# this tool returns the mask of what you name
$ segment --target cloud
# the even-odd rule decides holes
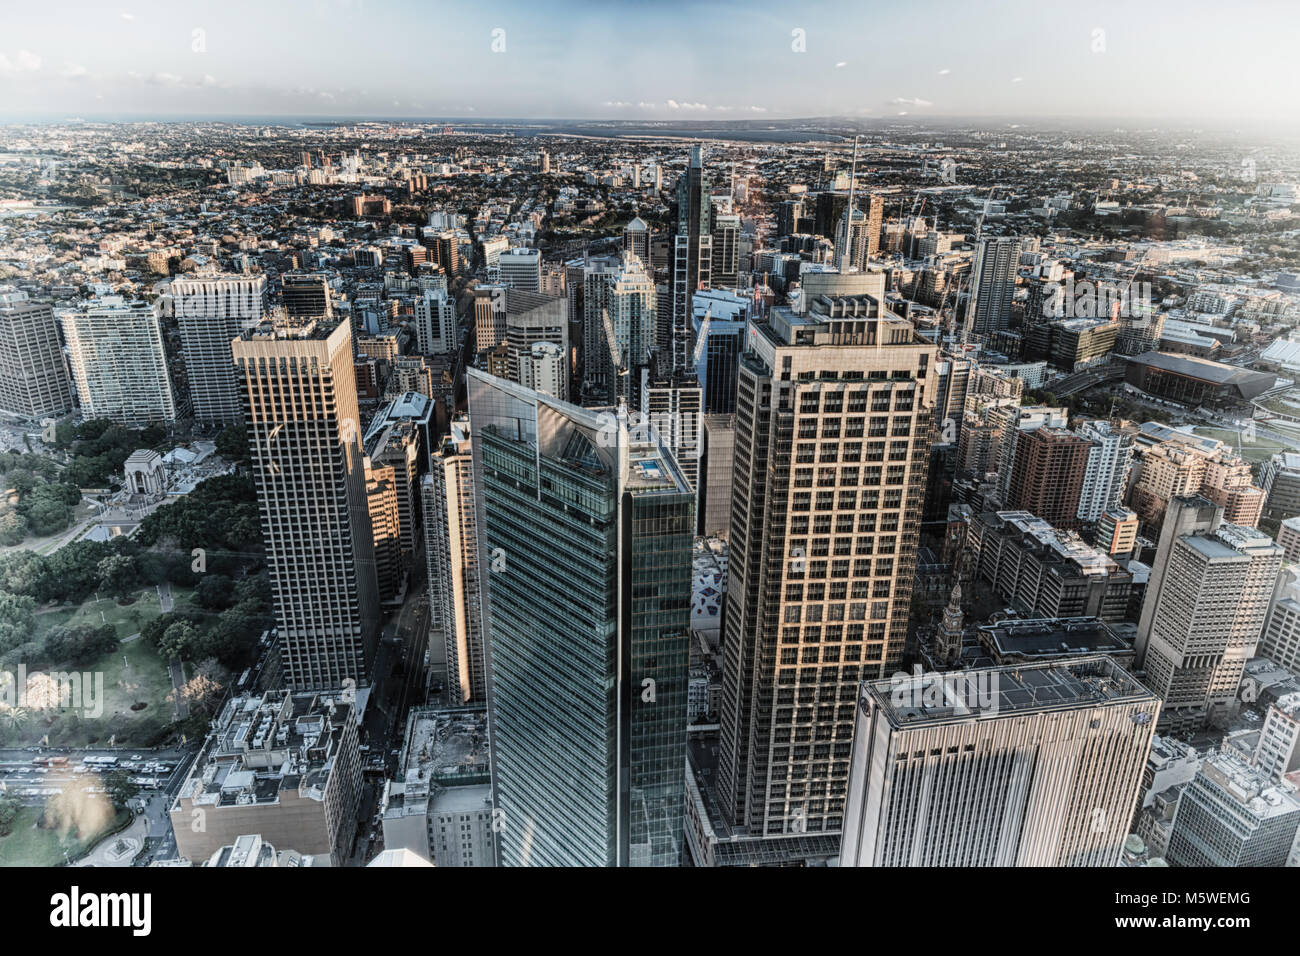
[[[840,61],[835,64],[835,68],[838,69],[847,66],[847,61]]]
[[[601,104],[606,107],[615,108],[626,108],[631,106],[632,104],[622,101],[605,101]]]
[[[120,17],[122,20],[130,22],[135,20],[136,18],[134,14],[127,12],[121,12]]]
[[[679,102],[670,98],[666,104],[667,108],[671,110],[698,111],[706,111],[710,108],[707,104],[686,102]]]
[[[61,71],[61,75],[72,78],[81,77],[88,75],[87,69],[83,65],[67,62],[66,61]]]
[[[1011,79],[1011,83],[1018,83],[1023,82],[1023,77],[1017,76]]]
[[[0,54],[0,74],[32,72],[39,70],[43,62],[41,57],[27,50],[19,50],[12,60],[4,54]]]
[[[949,68],[944,68],[939,70],[937,75],[943,76],[948,75],[952,72]]]
[[[920,98],[900,97],[896,97],[889,101],[891,105],[899,106],[926,107],[932,106],[933,102]]]

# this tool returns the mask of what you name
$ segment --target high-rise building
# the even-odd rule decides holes
[[[530,389],[535,390],[549,397],[565,400],[568,394],[567,383],[568,377],[564,350],[557,344],[550,342],[538,342],[532,344],[529,351],[518,356],[519,372],[519,383]]]
[[[72,407],[72,393],[59,340],[58,329],[51,305],[31,302],[25,292],[0,291],[0,411],[25,418],[35,419],[66,414]]]
[[[1077,527],[1080,498],[1091,448],[1089,440],[1064,430],[1043,427],[1029,431],[1019,431],[1007,502],[1008,509],[1028,511],[1057,528],[1068,529]]]
[[[432,622],[444,641],[448,696],[455,705],[487,702],[486,664],[481,609],[477,527],[468,418],[453,420],[450,433],[444,440],[422,485],[426,523],[426,552]]]
[[[1013,237],[982,239],[976,248],[970,300],[967,305],[966,328],[976,336],[982,336],[1009,327],[1012,302],[1018,270],[1020,239]]]
[[[1258,648],[1258,653],[1295,674],[1300,676],[1300,570],[1289,567],[1283,569],[1275,586],[1268,618]]]
[[[916,334],[911,323],[882,310],[849,316],[860,301],[839,299],[829,313],[810,318],[777,307],[764,319],[752,318],[738,377],[730,543],[731,557],[724,629],[724,663],[718,788],[724,816],[756,838],[793,832],[836,833],[841,825],[853,728],[853,704],[860,679],[881,677],[900,665],[907,628],[933,421],[932,369],[937,349]]]
[[[1136,513],[1129,509],[1118,506],[1104,510],[1097,518],[1096,544],[1098,549],[1111,556],[1127,556],[1132,554],[1137,546],[1137,539],[1140,523]]]
[[[264,276],[226,275],[206,275],[193,277],[177,277],[170,285],[174,311],[177,320],[194,418],[208,424],[230,424],[242,421],[242,405],[230,343],[246,329],[259,323],[266,312],[266,280]]]
[[[658,301],[657,289],[642,260],[625,253],[618,260],[596,260],[591,263],[584,276],[583,317],[584,389],[602,405],[618,398],[633,400],[635,396],[616,394],[621,371],[626,373],[646,363],[655,344]]]
[[[1101,867],[1117,865],[1141,791],[1141,784],[1160,701],[1107,656],[932,674],[864,682],[857,702],[852,764],[840,857],[841,866],[994,867],[1000,866]]]
[[[669,375],[661,374],[659,363],[641,368],[639,411],[657,431],[680,468],[692,491],[698,491],[703,420],[703,391],[694,375],[675,372]]]
[[[378,636],[378,590],[370,524],[349,321],[328,330],[309,324],[263,325],[231,343],[243,390],[251,459],[268,562],[286,685],[297,690],[336,687],[348,679],[366,683]]]
[[[177,408],[168,371],[167,357],[160,320],[153,306],[141,301],[127,303],[119,296],[105,296],[59,314],[70,365],[82,413],[88,419],[110,419],[119,424],[137,427],[145,423],[171,422],[177,418]]]
[[[525,375],[536,376],[539,360],[544,366],[547,393],[564,401],[568,396],[568,361],[569,341],[566,303],[564,299],[507,287],[501,299],[505,309],[504,338],[507,349],[507,378],[525,384]],[[554,347],[543,356],[533,357],[537,347],[543,343]]]
[[[747,317],[753,305],[751,298],[722,290],[712,290],[695,294],[692,323],[695,345],[693,368],[704,393],[704,410],[706,414],[732,414],[735,409],[737,367],[742,350]]]
[[[869,222],[867,214],[858,209],[851,210],[852,222],[849,226],[849,213],[846,207],[846,213],[836,226],[833,263],[846,271],[852,270],[863,271],[866,266],[870,241]]]
[[[1293,785],[1278,781],[1230,751],[1208,757],[1196,777],[1182,791],[1175,814],[1166,857],[1172,866],[1197,867],[1285,867],[1300,825],[1300,804]]]
[[[637,257],[642,263],[650,264],[650,240],[651,234],[648,226],[640,217],[635,217],[625,226],[623,234],[623,251]]]
[[[330,319],[333,313],[328,277],[322,273],[293,273],[282,276],[282,294],[285,311],[291,320]]]
[[[499,841],[501,865],[679,866],[684,846],[683,833],[694,507],[692,492],[672,458],[652,435],[630,435],[623,413],[599,415],[471,369],[468,385],[485,620],[490,662],[489,703],[495,807],[503,820]]]
[[[500,281],[509,288],[534,293],[540,292],[541,270],[541,252],[535,249],[515,248],[502,253],[497,264],[500,274]]]
[[[414,323],[416,334],[416,347],[419,352],[426,355],[454,352],[459,347],[455,298],[442,290],[434,290],[416,298],[414,304]]]
[[[1133,439],[1131,433],[1117,428],[1107,421],[1086,421],[1076,428],[1075,433],[1091,443],[1080,493],[1077,516],[1080,521],[1091,523],[1099,520],[1103,512],[1118,506],[1125,492],[1132,459]]]
[[[673,246],[671,362],[673,370],[688,368],[691,345],[691,323],[694,292],[712,287],[713,239],[710,231],[711,207],[709,178],[704,174],[701,147],[692,146],[689,164],[677,183],[677,206]]]
[[[710,283],[713,288],[735,288],[738,279],[740,231],[740,216],[733,214],[721,214],[715,206],[711,231],[712,259]]]
[[[1147,685],[1163,699],[1167,723],[1202,725],[1218,710],[1230,707],[1237,694],[1246,661],[1253,657],[1267,617],[1284,551],[1260,530],[1222,523],[1222,509],[1203,497],[1175,498],[1169,505],[1143,606],[1135,646]]]

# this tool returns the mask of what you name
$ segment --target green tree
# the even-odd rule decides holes
[[[8,793],[0,793],[0,837],[9,836],[13,831],[14,824],[22,808],[21,802],[15,797]]]
[[[106,793],[115,809],[121,810],[126,806],[128,801],[136,796],[140,791],[139,785],[131,782],[129,774],[124,770],[114,770],[104,776],[103,783]]]
[[[97,564],[96,569],[100,588],[120,599],[124,599],[138,587],[140,580],[138,567],[134,558],[119,553],[104,558]]]

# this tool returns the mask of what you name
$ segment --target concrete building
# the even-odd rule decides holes
[[[1008,327],[1010,323],[1012,299],[1014,295],[1021,240],[1015,237],[983,238],[975,249],[973,274],[971,282],[972,294],[967,306],[966,328],[976,336],[987,335]]]
[[[1194,780],[1183,789],[1174,818],[1167,855],[1170,865],[1193,867],[1280,867],[1286,865],[1300,825],[1300,805],[1294,785],[1276,780],[1227,751],[1208,758]]]
[[[170,284],[173,308],[179,330],[193,413],[196,420],[209,424],[234,424],[242,421],[243,413],[238,381],[231,352],[231,342],[247,329],[260,323],[267,310],[265,276],[225,275],[202,275],[176,278]]]
[[[73,397],[59,339],[58,326],[51,306],[30,301],[26,293],[0,290],[0,412],[26,419],[63,416],[73,408]]]
[[[1277,781],[1300,769],[1300,692],[1285,695],[1269,706],[1253,761],[1257,768]]]
[[[1111,623],[1123,620],[1127,613],[1133,577],[1105,553],[1086,544],[1076,533],[1060,531],[1028,512],[998,512],[973,515],[966,529],[966,546],[974,555],[973,572],[976,580],[985,582],[1022,614],[1043,618],[1098,617]]]
[[[1283,521],[1300,515],[1300,453],[1280,452],[1260,466],[1259,482],[1266,495],[1265,515],[1273,521]]]
[[[734,416],[705,414],[703,422],[703,446],[700,460],[698,533],[704,536],[726,539],[729,533],[734,464],[735,433]]]
[[[1113,661],[1095,657],[1050,664],[1023,665],[864,682],[859,696],[840,866],[948,866],[1116,866],[1136,804],[1160,701]]]
[[[802,316],[778,307],[764,319],[751,318],[738,380],[730,544],[733,555],[725,625],[722,715],[716,796],[730,825],[756,841],[793,832],[834,833],[840,829],[844,808],[844,780],[852,735],[852,712],[845,702],[860,678],[882,676],[900,664],[910,611],[918,534],[933,424],[933,345],[917,336],[911,323],[893,316],[868,297],[835,301],[825,313]],[[815,745],[802,746],[805,735],[815,735]]]
[[[295,325],[265,324],[231,344],[245,396],[251,465],[258,497],[286,684],[295,689],[338,687],[346,678],[365,684],[379,634],[378,588],[370,524],[349,323],[345,321],[329,331],[310,323]]]
[[[1297,581],[1298,570],[1289,567],[1283,569],[1274,588],[1271,605],[1258,648],[1259,653],[1295,674],[1300,675],[1300,585]]]
[[[1127,488],[1127,481],[1133,453],[1133,438],[1130,432],[1114,427],[1109,421],[1098,420],[1085,422],[1075,428],[1075,433],[1091,443],[1080,493],[1077,517],[1081,522],[1090,523],[1099,521],[1103,512],[1119,505]]]
[[[454,352],[459,346],[455,299],[443,290],[432,290],[414,300],[414,323],[416,334],[416,349],[426,355]]]
[[[285,310],[290,320],[297,321],[326,320],[333,318],[333,308],[328,278],[324,273],[290,273],[282,277],[282,299]]]
[[[177,406],[170,379],[162,328],[155,308],[142,301],[127,303],[119,296],[105,296],[59,314],[59,318],[82,414],[88,419],[106,419],[135,428],[144,424],[173,422],[177,417]]]
[[[541,252],[535,249],[515,248],[502,253],[497,263],[501,282],[506,288],[539,294],[541,277]]]
[[[1284,550],[1288,562],[1300,562],[1300,515],[1281,521],[1276,541]]]
[[[163,494],[167,486],[167,477],[162,455],[156,451],[149,449],[141,449],[130,454],[124,463],[125,487],[129,494],[150,496]]]
[[[1136,548],[1140,522],[1135,512],[1127,508],[1114,507],[1104,510],[1097,519],[1096,547],[1112,557],[1131,555]]]
[[[1166,516],[1139,625],[1137,647],[1146,682],[1164,701],[1166,722],[1202,724],[1219,710],[1231,710],[1236,699],[1246,661],[1254,655],[1268,612],[1283,553],[1271,538],[1255,529],[1222,523],[1222,510],[1203,497],[1175,498]]]
[[[244,694],[227,702],[180,788],[170,810],[179,855],[192,861],[206,860],[244,835],[254,833],[280,849],[327,857],[334,866],[343,864],[356,828],[362,781],[357,736],[356,703],[349,692],[295,693],[269,690],[260,696]],[[202,827],[192,825],[202,818]]]

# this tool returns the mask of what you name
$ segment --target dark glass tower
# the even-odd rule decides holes
[[[469,396],[489,670],[489,714],[501,865],[678,866],[682,852],[694,497],[671,455],[656,441],[639,439],[615,413],[585,410],[473,369],[469,370]]]

